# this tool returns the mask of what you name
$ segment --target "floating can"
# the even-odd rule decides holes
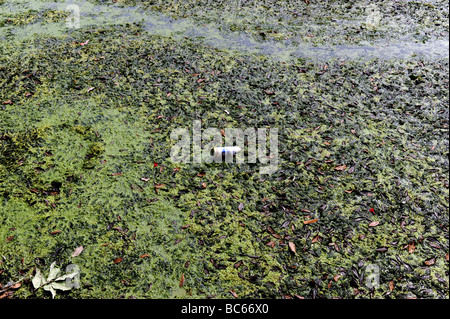
[[[226,147],[215,147],[214,150],[214,160],[217,162],[222,161],[222,157],[227,155],[228,154],[234,155],[238,152],[241,151],[241,148],[236,146],[230,146]]]

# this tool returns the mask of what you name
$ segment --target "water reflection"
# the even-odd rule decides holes
[[[48,9],[70,11],[67,7],[74,3],[79,7],[81,16],[80,23],[81,28],[87,28],[91,26],[101,26],[119,23],[141,23],[144,28],[153,35],[171,36],[177,39],[187,37],[201,41],[207,45],[222,49],[234,50],[239,52],[269,55],[276,59],[283,60],[295,58],[308,58],[320,61],[334,59],[370,59],[374,58],[387,59],[399,58],[404,59],[414,56],[422,56],[426,58],[448,58],[449,52],[449,43],[445,40],[430,40],[424,43],[418,43],[411,39],[405,38],[387,42],[361,42],[357,45],[327,45],[317,46],[302,42],[289,41],[260,40],[241,32],[225,32],[220,30],[218,25],[211,23],[206,26],[198,24],[190,19],[172,19],[162,14],[146,11],[138,7],[131,7],[115,5],[103,5],[95,4],[85,1],[69,1],[47,2],[18,0],[13,3],[9,2],[0,6],[0,14],[19,12],[29,10],[41,11]],[[65,22],[43,24],[39,23],[26,25],[22,27],[0,27],[0,37],[3,41],[12,37],[22,38],[36,34],[61,35],[70,31]]]

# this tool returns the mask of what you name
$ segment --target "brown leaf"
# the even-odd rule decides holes
[[[449,253],[447,253],[445,257],[445,260],[448,261],[449,261]]]
[[[272,248],[274,248],[274,247],[276,243],[275,241],[269,241],[269,242],[264,245],[266,245]]]
[[[293,242],[289,242],[288,244],[291,251],[295,254],[296,252],[295,244]]]
[[[238,209],[240,211],[242,211],[244,207],[244,204],[242,203],[240,203]]]
[[[52,232],[49,234],[54,235],[62,232],[59,230],[57,230]]]
[[[116,264],[122,262],[123,258],[119,257],[115,259],[114,259],[113,263]]]
[[[427,259],[424,263],[429,266],[434,265],[435,263],[435,258],[429,258],[431,259]]]
[[[119,176],[123,174],[120,172],[116,173],[112,173],[111,176]]]
[[[305,225],[308,224],[314,223],[318,221],[318,219],[314,219],[310,220],[304,221],[303,222]]]
[[[4,101],[2,104],[4,105],[9,104],[13,104],[11,100],[6,100],[8,101]]]
[[[394,289],[394,282],[391,280],[389,283],[389,287],[390,291],[393,291]]]
[[[207,183],[202,183],[202,187],[204,190],[207,186]]]
[[[346,169],[347,167],[347,165],[338,165],[340,166],[336,166],[335,169],[335,170],[340,171],[342,171]]]
[[[320,237],[318,236],[320,235],[316,235],[312,240],[311,243],[314,243],[318,241]]]
[[[410,243],[408,245],[408,251],[410,254],[414,252],[416,247],[415,248],[414,242]]]
[[[71,257],[75,257],[81,254],[81,253],[84,249],[84,247],[82,246],[78,246],[80,247],[77,247],[71,256]]]
[[[230,293],[232,294],[234,298],[238,298],[238,296],[234,290],[230,289]]]
[[[145,258],[150,257],[150,254],[146,253],[147,254],[140,255],[140,258]]]
[[[265,90],[264,92],[268,95],[274,95],[275,93],[274,92],[269,90]]]
[[[164,184],[156,184],[154,187],[157,189],[162,188],[166,185]]]
[[[8,242],[9,242],[16,236],[13,235],[6,238],[7,243]]]
[[[342,276],[340,274],[336,274],[333,278],[336,283],[340,278]]]
[[[141,178],[141,180],[146,181],[146,182],[150,180],[150,178],[146,178],[145,177]]]
[[[379,223],[379,221],[371,221],[373,222],[369,223],[369,227],[374,227],[378,225]]]
[[[21,285],[22,287],[22,282],[20,281],[17,283],[16,283],[9,288],[14,289],[20,288]]]
[[[183,272],[180,279],[179,287],[183,287],[183,286],[185,282],[185,277]]]

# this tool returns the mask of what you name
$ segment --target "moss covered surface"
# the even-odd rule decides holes
[[[46,291],[34,290],[30,280],[37,266],[46,272],[54,260],[61,267],[74,263],[81,269],[81,288],[56,295],[60,298],[233,298],[231,291],[241,298],[409,298],[448,298],[448,61],[406,60],[336,61],[316,63],[300,60],[277,62],[263,56],[239,54],[216,49],[188,39],[180,40],[148,34],[138,25],[83,28],[60,37],[38,37],[13,44],[3,41],[0,51],[0,284],[21,281],[21,287],[6,297],[27,298],[50,298]],[[259,175],[259,164],[218,164],[172,163],[170,132],[180,127],[192,130],[194,120],[202,120],[202,128],[279,128],[279,168],[273,175]],[[366,284],[371,264],[380,269],[378,288]],[[71,257],[78,246],[85,248],[79,256]]]

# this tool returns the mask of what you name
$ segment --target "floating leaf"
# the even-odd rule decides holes
[[[289,242],[288,244],[291,251],[295,254],[296,252],[296,248],[294,243],[293,242]]]
[[[408,245],[408,251],[410,254],[414,252],[416,247],[415,248],[414,242],[410,243]]]
[[[274,247],[276,243],[275,241],[269,241],[269,242],[264,245],[271,247],[272,248],[274,248]]]
[[[84,249],[84,247],[82,246],[78,246],[80,247],[77,247],[71,256],[71,257],[75,257],[81,254],[81,253]]]
[[[50,267],[50,271],[47,280],[47,282],[49,282],[53,280],[59,275],[61,270],[60,269],[55,267],[56,263],[57,262],[53,262]]]
[[[434,265],[436,261],[435,258],[431,258],[426,260],[425,261],[424,263],[428,266]]]
[[[42,286],[46,282],[44,277],[41,271],[37,268],[36,269],[36,273],[33,279],[32,280],[33,287],[36,289]]]
[[[179,287],[183,287],[183,286],[185,282],[185,279],[184,272],[181,276],[180,280]]]
[[[393,291],[394,289],[394,281],[391,280],[389,283],[389,287],[390,291]]]
[[[341,166],[336,166],[334,169],[338,171],[342,171],[346,169],[347,167],[347,165],[339,165]]]

